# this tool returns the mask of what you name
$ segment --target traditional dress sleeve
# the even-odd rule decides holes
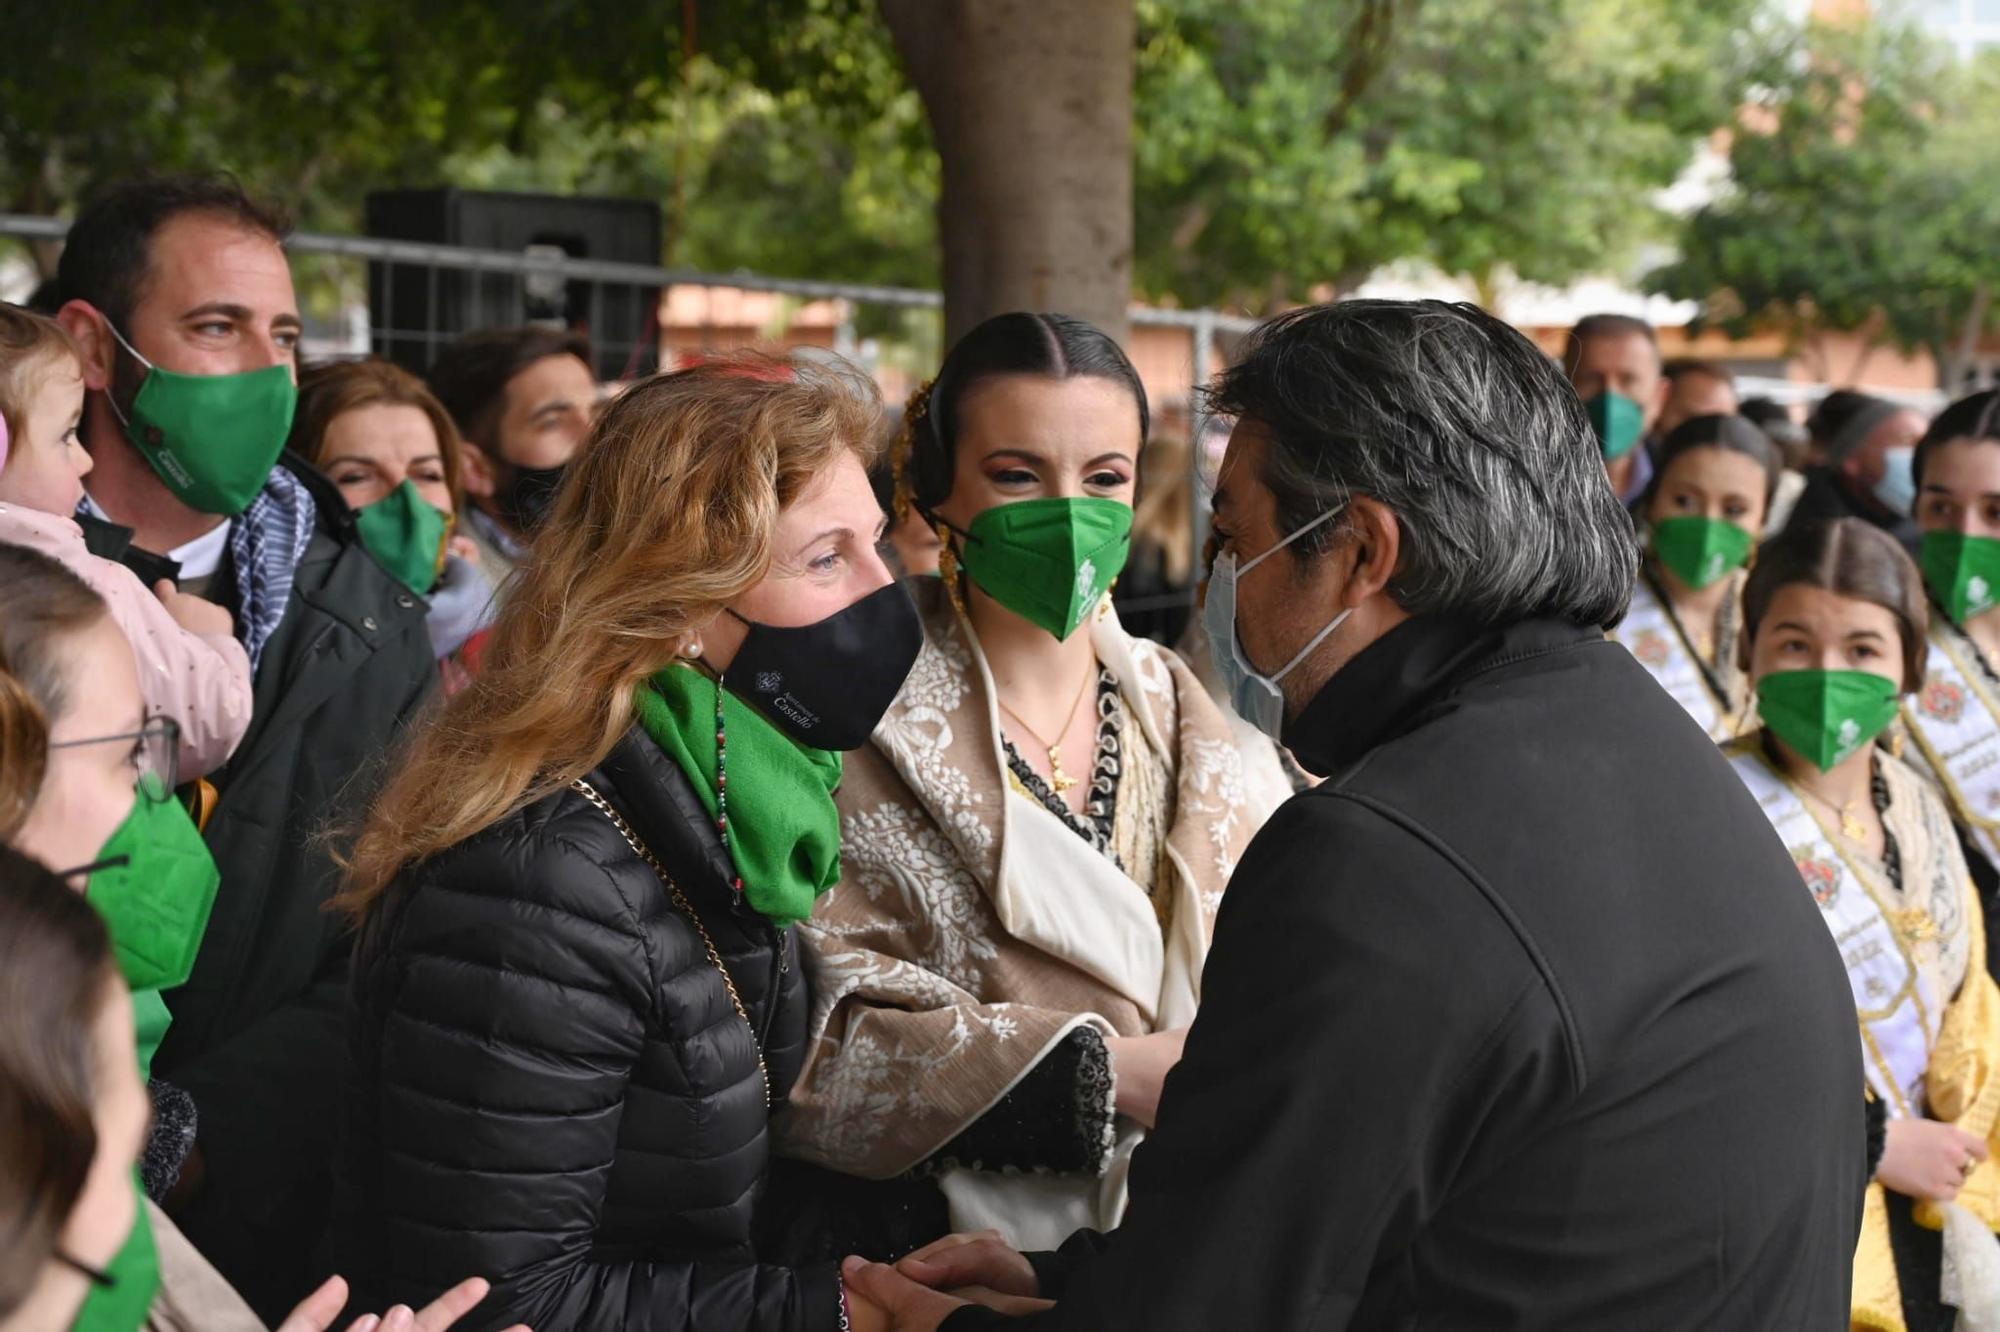
[[[815,1039],[806,1068],[790,1093],[791,1110],[775,1124],[785,1153],[865,1178],[885,1179],[946,1157],[968,1166],[1069,1170],[1098,1168],[1111,1143],[1111,1082],[1102,1040],[1114,1030],[1097,1014],[1062,1011],[1019,1003],[984,1003],[940,974],[805,925],[799,930],[816,970]],[[1030,1113],[1053,1115],[1054,1131],[1022,1132]]]

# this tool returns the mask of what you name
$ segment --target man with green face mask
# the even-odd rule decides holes
[[[284,450],[292,419],[299,318],[279,221],[230,182],[208,178],[161,178],[111,187],[82,210],[71,230],[59,266],[60,321],[78,343],[86,371],[82,438],[94,461],[79,519],[94,553],[123,562],[150,585],[163,578],[227,607],[253,667],[254,713],[243,745],[213,779],[221,797],[204,837],[221,876],[207,932],[186,982],[166,995],[175,1019],[154,1061],[158,1075],[193,1096],[201,1128],[178,1204],[189,1236],[272,1322],[308,1282],[303,1266],[319,1225],[319,1176],[332,1144],[347,940],[321,908],[337,875],[319,831],[349,810],[356,772],[385,749],[435,679],[422,602],[366,552],[349,509],[331,483]]]
[[[1578,321],[1568,335],[1563,361],[1570,381],[1583,401],[1601,450],[1613,491],[1628,508],[1640,501],[1651,479],[1654,465],[1646,447],[1666,400],[1669,385],[1665,379],[1655,330],[1644,319],[1620,314],[1593,314]]]

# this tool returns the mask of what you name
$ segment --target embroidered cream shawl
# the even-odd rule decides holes
[[[1730,748],[1730,759],[1767,812],[1823,911],[1850,968],[1869,1083],[1887,1101],[1891,1118],[1913,1113],[1955,1125],[1985,1139],[2000,1158],[2000,991],[1984,968],[1985,929],[1973,887],[1943,802],[1921,776],[1885,753],[1877,757],[1891,796],[1887,819],[1902,858],[1903,893],[1892,886],[1883,867],[1789,787],[1748,737]],[[1870,1182],[1854,1261],[1850,1326],[1858,1332],[1906,1332],[1883,1185]],[[2000,1228],[2000,1161],[1988,1160],[1974,1169],[1954,1204],[1977,1223],[1946,1232],[1946,1267],[1964,1275],[2000,1259],[1989,1233]],[[1869,982],[1900,967],[1909,977],[1915,1002],[1899,1002]],[[1918,1222],[1937,1230],[1945,1225],[1946,1209],[1925,1201],[1915,1208]],[[1929,927],[1906,934],[1895,926],[1898,915],[1920,910]],[[1882,943],[1870,948],[1864,927],[1879,910]]]
[[[1107,1036],[1144,1034],[1191,1021],[1215,910],[1238,857],[1269,810],[1251,806],[1229,725],[1186,667],[1168,650],[1128,635],[1109,617],[1090,628],[1099,657],[1117,679],[1128,717],[1125,745],[1149,744],[1173,773],[1161,895],[1172,894],[1165,933],[1145,890],[1033,800],[1008,788],[991,679],[970,629],[935,584],[918,588],[928,639],[908,682],[867,748],[849,755],[837,800],[843,816],[843,878],[799,930],[816,975],[808,1061],[776,1130],[785,1152],[863,1177],[889,1178],[929,1159],[995,1104],[1073,1028],[1088,1022]]]

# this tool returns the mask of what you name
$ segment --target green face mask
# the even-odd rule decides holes
[[[218,868],[186,810],[155,777],[142,777],[132,810],[112,834],[89,871],[85,895],[106,922],[122,974],[134,991],[177,986],[186,980],[193,967],[219,884]]]
[[[132,1178],[137,1210],[132,1227],[121,1249],[102,1273],[90,1273],[93,1285],[72,1326],[73,1332],[135,1332],[143,1326],[160,1284],[159,1259],[144,1202],[143,1186],[136,1170]]]
[[[446,514],[421,496],[413,482],[406,480],[387,496],[356,511],[356,524],[361,541],[391,575],[418,595],[428,595],[436,582],[451,521]]]
[[[1922,537],[1920,561],[1926,581],[1954,623],[1959,625],[2000,604],[2000,540],[1954,532],[1929,532]]]
[[[1602,455],[1606,461],[1615,461],[1626,455],[1640,440],[1644,432],[1643,408],[1639,402],[1607,388],[1583,403],[1600,444]]]
[[[200,512],[233,517],[242,513],[261,490],[283,450],[292,422],[298,393],[286,365],[224,375],[188,375],[160,369],[138,353],[116,328],[106,323],[121,346],[148,369],[127,419],[110,398],[131,442],[167,486],[187,506]]]
[[[1661,520],[1653,525],[1651,543],[1654,555],[1686,585],[1700,590],[1746,564],[1754,541],[1751,533],[1731,521],[1695,516],[1682,516]]]
[[[1128,559],[1133,508],[1118,501],[1094,498],[1051,498],[1011,502],[981,512],[971,523],[960,559],[969,577],[999,603],[1065,641],[1097,606]]]
[[[1764,677],[1757,685],[1760,718],[1782,742],[1825,772],[1872,741],[1896,717],[1899,692],[1897,682],[1869,672],[1812,670],[1781,671]]]

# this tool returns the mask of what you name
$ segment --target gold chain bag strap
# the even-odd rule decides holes
[[[732,1005],[750,1033],[764,1087],[764,1102],[767,1112],[771,1105],[771,1088],[767,1065],[756,1031],[731,974],[699,915],[682,890],[616,809],[588,782],[579,778],[572,782],[572,787],[604,814],[640,859],[650,867],[667,889],[675,905],[689,920],[697,931],[710,962],[721,977]]]

